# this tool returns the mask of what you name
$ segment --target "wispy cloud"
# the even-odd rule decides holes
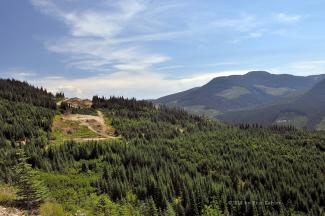
[[[320,59],[316,60],[309,60],[292,62],[282,66],[280,66],[271,70],[272,72],[277,73],[285,73],[299,75],[305,76],[306,75],[312,75],[323,74],[325,70],[325,59]]]
[[[139,1],[133,0],[123,0],[114,2],[110,1],[98,1],[92,5],[98,6],[94,9],[93,8],[81,9],[71,9],[69,10],[61,8],[58,4],[62,1],[44,0],[31,0],[33,5],[45,14],[50,15],[63,21],[69,28],[72,36],[81,37],[93,36],[98,37],[110,38],[120,33],[128,22],[145,9],[145,4]]]
[[[225,29],[234,32],[234,38],[227,41],[231,43],[237,44],[245,40],[250,39],[255,39],[260,38],[268,34],[274,34],[284,32],[284,26],[295,23],[301,21],[304,16],[300,15],[291,15],[284,13],[267,14],[264,16],[257,16],[249,14],[243,13],[237,17],[229,19],[220,19],[214,20],[211,24],[211,28],[221,29]],[[274,26],[275,23],[279,23],[283,26]],[[282,34],[276,34],[280,36]]]
[[[228,42],[232,44],[237,44],[243,41],[244,40],[251,39],[255,39],[263,37],[265,32],[268,32],[264,29],[261,29],[251,32],[248,33],[243,35],[237,36],[236,38],[229,41]]]
[[[197,71],[198,70],[206,68],[214,68],[222,66],[230,66],[239,65],[240,63],[241,62],[226,61],[226,62],[208,63],[199,64],[183,65],[172,65],[160,67],[155,70],[159,71],[163,71],[174,70],[187,68],[188,69],[193,69]]]
[[[26,80],[34,77],[38,74],[37,73],[31,70],[25,69],[27,68],[17,67],[13,67],[15,68],[10,68],[6,70],[2,71],[0,71],[0,76],[3,77],[13,78],[22,80]]]
[[[67,55],[66,62],[67,66],[91,71],[110,72],[125,70],[151,70],[155,66],[171,59],[171,57],[165,53],[153,52],[145,44],[154,41],[169,40],[179,38],[185,38],[195,32],[220,31],[229,30],[233,38],[228,38],[226,42],[237,44],[244,40],[261,38],[269,32],[276,31],[275,29],[268,29],[271,21],[276,21],[286,24],[301,21],[302,15],[291,15],[284,13],[271,14],[267,14],[263,17],[253,14],[241,13],[231,18],[218,18],[215,16],[210,20],[203,16],[192,23],[193,19],[179,15],[173,23],[173,17],[180,12],[185,3],[183,2],[174,3],[170,1],[124,0],[115,1],[105,0],[97,1],[87,8],[73,7],[69,7],[60,5],[61,0],[31,0],[32,4],[43,13],[51,16],[63,22],[69,28],[69,33],[61,38],[53,39],[46,42],[45,45],[49,51]],[[174,9],[181,9],[175,13]]]
[[[244,32],[248,32],[253,30],[260,25],[260,23],[256,17],[256,16],[253,15],[243,14],[238,17],[239,18],[223,19],[218,19],[216,20],[211,23],[213,27],[218,28],[229,28],[238,31]]]
[[[163,54],[148,52],[142,42],[171,39],[183,33],[182,32],[163,29],[159,26],[153,24],[150,20],[146,21],[143,16],[147,11],[152,9],[149,1],[137,0],[103,1],[99,1],[93,4],[96,8],[78,9],[71,9],[61,8],[57,2],[50,0],[32,0],[33,5],[45,14],[52,16],[62,21],[69,29],[69,34],[61,38],[47,41],[45,45],[49,51],[64,54],[68,56],[67,65],[73,67],[85,70],[98,71],[133,70],[142,70],[149,69],[154,65],[167,61],[169,57]],[[166,4],[161,6],[167,7]]]
[[[67,31],[58,38],[52,38],[45,41],[44,45],[48,51],[61,54],[65,57],[63,63],[68,68],[76,68],[90,72],[88,78],[79,78],[77,73],[72,80],[62,77],[49,77],[33,80],[21,71],[20,76],[26,78],[35,84],[46,86],[53,91],[65,90],[67,94],[88,97],[94,94],[108,95],[110,94],[132,96],[143,98],[153,98],[204,84],[215,76],[246,73],[248,70],[210,72],[215,71],[214,67],[237,64],[233,62],[204,64],[200,61],[186,65],[180,64],[172,57],[171,53],[166,53],[152,44],[160,46],[157,42],[172,40],[174,44],[177,40],[188,41],[191,45],[197,40],[203,40],[200,35],[208,35],[206,40],[210,43],[215,36],[223,35],[221,42],[228,46],[227,41],[236,44],[246,40],[256,40],[264,37],[271,32],[302,20],[302,15],[290,15],[283,13],[262,15],[242,13],[236,14],[230,18],[226,16],[219,16],[214,13],[211,17],[197,16],[196,11],[190,10],[197,19],[192,18],[182,9],[189,1],[162,1],[140,0],[103,0],[93,1],[85,7],[80,0],[67,1],[59,0],[31,0],[34,7],[44,14],[58,20],[67,27]],[[178,69],[190,68],[198,72],[188,76],[172,79],[163,73]],[[211,71],[199,73],[199,71],[207,71],[207,67]],[[277,22],[277,27],[271,26]],[[168,61],[176,65],[170,65]]]
[[[96,72],[86,78],[79,78],[67,79],[63,77],[47,77],[30,81],[37,85],[47,86],[50,91],[64,91],[69,95],[77,95],[83,97],[90,97],[94,94],[105,95],[113,94],[117,95],[132,96],[143,98],[154,98],[204,84],[216,76],[238,73],[244,73],[244,71],[210,72],[204,72],[184,77],[175,78],[168,78],[164,73],[159,73],[160,69],[156,66],[169,60],[169,56],[159,53],[148,52],[145,42],[173,39],[187,34],[186,29],[173,28],[173,23],[163,22],[158,17],[165,17],[165,10],[183,6],[179,4],[167,4],[157,3],[151,6],[150,1],[136,0],[100,1],[100,7],[94,8],[68,10],[67,7],[60,7],[60,1],[46,0],[32,0],[33,5],[42,12],[61,21],[68,27],[69,31],[65,36],[46,41],[45,46],[49,51],[62,54],[67,56],[65,62],[67,66]],[[197,69],[224,64],[231,64],[226,63],[198,65]]]
[[[228,39],[227,41],[228,43],[237,44],[245,40],[250,39],[255,39],[263,37],[266,32],[268,31],[267,28],[268,24],[267,23],[267,19],[262,17],[258,17],[254,15],[243,13],[238,16],[238,17],[223,19],[218,19],[214,20],[211,24],[211,27],[215,29],[226,30],[232,32],[233,38]]]
[[[291,15],[284,13],[278,13],[274,15],[275,19],[279,22],[287,24],[290,24],[299,22],[303,17],[302,15]]]

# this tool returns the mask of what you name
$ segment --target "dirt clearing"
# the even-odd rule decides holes
[[[97,111],[97,116],[90,115],[72,114],[68,114],[63,116],[64,121],[65,120],[72,121],[76,121],[80,123],[80,125],[82,125],[86,126],[92,131],[96,133],[101,137],[105,138],[109,138],[115,135],[115,130],[112,128],[110,128],[106,125],[103,113],[101,111]]]
[[[83,141],[98,140],[104,140],[108,139],[117,138],[116,133],[114,128],[109,126],[109,124],[105,121],[105,117],[101,111],[97,111],[97,115],[68,114],[60,115],[55,118],[52,129],[55,143],[61,143],[67,140],[73,140],[78,142]]]

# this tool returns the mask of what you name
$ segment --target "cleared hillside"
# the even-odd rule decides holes
[[[117,138],[115,130],[112,126],[109,125],[108,117],[105,117],[101,111],[97,110],[98,111],[94,111],[98,115],[73,114],[69,113],[60,114],[55,116],[52,127],[52,138],[50,142],[53,144],[61,144],[67,141],[73,140],[77,142],[92,141],[104,140]]]

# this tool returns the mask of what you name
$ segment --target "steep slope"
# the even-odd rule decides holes
[[[55,113],[56,106],[53,95],[49,93],[45,90],[34,87],[26,83],[15,80],[4,80],[0,79],[0,148],[7,145],[25,144],[37,138],[46,140],[50,131],[52,120]]]
[[[250,111],[233,112],[229,112],[225,114],[220,116],[219,118],[227,122],[234,123],[258,123],[266,125],[271,124],[289,125],[293,125],[299,127],[305,127],[312,128],[323,129],[323,121],[322,121],[325,116],[325,80],[322,80],[317,84],[308,92],[289,103],[267,106],[263,108]]]
[[[17,102],[23,102],[32,104],[36,106],[41,106],[47,108],[55,109],[56,108],[56,104],[54,100],[54,96],[53,95],[42,88],[35,87],[31,85],[26,82],[22,82],[17,80],[9,79],[0,79],[0,98],[1,98]]]
[[[243,110],[255,108],[267,104],[277,102],[289,97],[294,97],[305,92],[311,88],[325,76],[321,75],[304,77],[284,74],[280,75],[276,75],[261,71],[255,71],[242,75],[236,75],[224,77],[218,77],[201,87],[190,89],[190,90],[167,96],[158,99],[154,102],[164,104],[183,107],[190,111],[197,111],[204,114],[206,110],[214,110],[213,114],[216,115],[227,111],[236,110]]]

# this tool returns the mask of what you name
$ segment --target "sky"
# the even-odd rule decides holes
[[[254,70],[262,70],[277,74],[311,75],[325,73],[325,2],[321,0],[298,1],[293,0],[124,0],[0,0],[0,77],[17,79],[27,81],[36,86],[42,86],[52,92],[64,91],[67,96],[74,97],[90,98],[94,95],[135,97],[141,99],[151,99],[203,85],[214,77],[245,73]]]

